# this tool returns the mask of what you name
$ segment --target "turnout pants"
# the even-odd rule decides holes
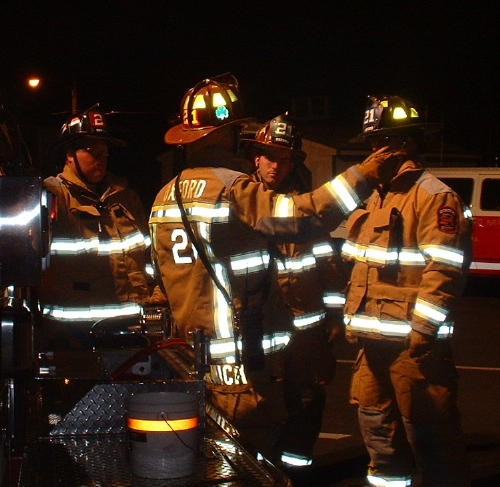
[[[351,387],[351,403],[358,405],[358,416],[361,433],[370,458],[368,477],[373,476],[375,486],[380,478],[390,485],[390,481],[399,481],[413,477],[413,483],[402,483],[398,485],[420,485],[426,487],[464,487],[470,485],[464,441],[457,404],[457,376],[449,341],[437,340],[431,350],[418,357],[410,357],[404,343],[381,340],[366,340],[357,357]]]

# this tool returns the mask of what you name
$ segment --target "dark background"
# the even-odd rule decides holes
[[[328,96],[331,101],[331,127],[354,136],[359,131],[367,93],[397,94],[410,98],[421,108],[428,120],[443,123],[448,141],[465,150],[480,154],[485,165],[498,165],[498,51],[496,1],[454,2],[366,2],[362,1],[308,2],[227,2],[121,1],[104,2],[6,1],[0,9],[0,51],[2,63],[2,82],[26,125],[45,124],[55,135],[76,98],[79,110],[98,102],[109,110],[150,114],[162,131],[150,134],[160,147],[164,130],[178,113],[180,99],[184,92],[202,78],[231,70],[238,78],[249,114],[264,120],[291,108],[293,98],[305,96]],[[43,80],[39,91],[29,92],[23,83],[27,76],[37,73]]]

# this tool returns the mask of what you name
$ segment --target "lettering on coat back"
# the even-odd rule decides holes
[[[207,181],[202,179],[187,179],[179,181],[179,185],[181,194],[183,200],[191,200],[199,198],[202,196],[207,184]],[[175,201],[175,185],[176,184],[172,183],[168,195],[167,200]]]

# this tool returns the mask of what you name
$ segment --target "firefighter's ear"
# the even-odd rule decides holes
[[[75,156],[75,155],[74,151],[69,151],[69,150],[65,153],[63,165],[65,164],[69,164],[73,162],[74,162]]]

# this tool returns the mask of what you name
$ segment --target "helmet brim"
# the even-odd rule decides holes
[[[164,136],[165,143],[172,145],[183,145],[192,143],[220,129],[228,126],[247,123],[252,118],[241,118],[216,126],[211,126],[198,128],[186,128],[182,123],[174,126],[167,130]]]
[[[65,150],[74,145],[76,141],[83,139],[90,141],[103,141],[111,146],[118,147],[124,147],[128,144],[124,140],[119,138],[107,135],[76,134],[73,134],[66,136],[55,143],[52,150]]]
[[[295,160],[305,160],[306,156],[305,152],[301,150],[289,148],[284,146],[280,144],[269,143],[265,143],[258,141],[254,139],[246,139],[242,139],[242,143],[245,149],[246,150],[254,154],[260,150],[264,151],[269,148],[283,151],[284,152],[289,152]]]
[[[367,141],[372,137],[379,136],[385,136],[409,133],[413,132],[419,133],[425,137],[435,135],[442,129],[442,125],[438,123],[420,123],[418,124],[412,124],[399,127],[395,127],[379,129],[376,129],[367,133],[361,133],[348,140],[352,143],[363,143]]]

